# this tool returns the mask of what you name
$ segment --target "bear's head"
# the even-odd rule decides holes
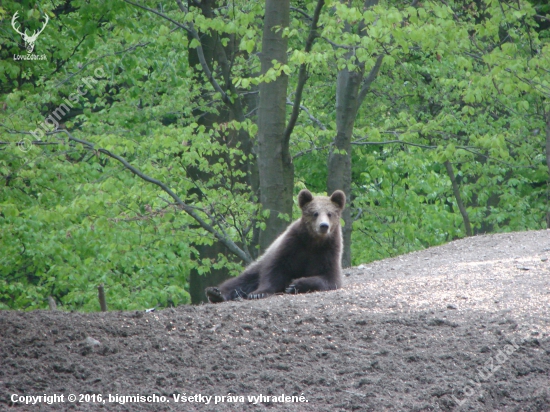
[[[306,225],[308,230],[314,237],[321,238],[325,238],[338,231],[340,227],[340,221],[341,213],[345,206],[346,197],[343,191],[337,189],[330,197],[324,196],[318,196],[314,197],[309,190],[304,189],[299,192],[298,201],[299,205],[302,211],[302,220]]]

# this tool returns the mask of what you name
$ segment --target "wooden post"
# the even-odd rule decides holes
[[[102,312],[106,312],[107,311],[106,298],[105,300],[104,285],[102,284],[101,283],[98,287],[98,295],[100,306]]]

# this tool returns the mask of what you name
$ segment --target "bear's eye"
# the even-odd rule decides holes
[[[328,213],[328,216],[329,218],[332,217],[332,213]]]
[[[313,216],[314,214],[314,217],[318,217],[319,213],[318,212],[314,212]]]

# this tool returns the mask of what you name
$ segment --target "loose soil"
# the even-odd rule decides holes
[[[345,270],[345,287],[335,292],[274,296],[268,299],[182,307],[153,312],[68,313],[60,311],[0,312],[0,410],[31,411],[77,410],[82,411],[221,411],[226,410],[351,411],[550,411],[550,230],[471,237],[441,246]],[[11,402],[11,395],[63,395],[65,403],[27,405]],[[109,403],[108,395],[165,396],[169,403]],[[68,394],[101,394],[106,403],[69,403]],[[209,403],[176,403],[174,396],[212,396]],[[247,397],[268,395],[255,405]]]

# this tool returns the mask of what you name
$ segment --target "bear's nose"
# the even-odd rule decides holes
[[[320,223],[319,228],[322,233],[326,233],[327,232],[329,228],[329,224],[325,222],[321,222],[323,223]]]

